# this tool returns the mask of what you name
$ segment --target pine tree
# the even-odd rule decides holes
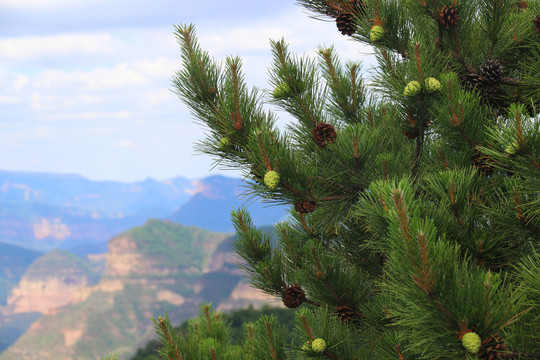
[[[336,19],[336,30],[360,43],[371,44],[378,62],[376,75],[364,84],[360,62],[341,63],[333,48],[319,48],[316,60],[291,54],[284,40],[270,42],[274,60],[270,73],[270,91],[249,90],[243,78],[240,58],[230,57],[221,65],[199,47],[193,25],[177,27],[175,33],[181,46],[183,67],[173,78],[174,90],[192,110],[193,115],[209,129],[207,138],[200,142],[197,149],[214,157],[219,165],[242,170],[250,193],[271,202],[291,205],[291,219],[276,226],[278,245],[255,227],[244,208],[231,213],[238,237],[234,245],[253,286],[281,299],[288,308],[296,308],[296,330],[288,335],[273,317],[263,317],[254,324],[246,324],[246,338],[241,348],[229,346],[227,328],[206,303],[188,338],[176,338],[167,317],[154,322],[163,342],[164,359],[403,359],[540,359],[540,117],[537,111],[540,104],[540,1],[500,0],[299,0],[315,17]],[[275,127],[276,115],[262,106],[269,103],[289,112],[295,119],[285,130]]]

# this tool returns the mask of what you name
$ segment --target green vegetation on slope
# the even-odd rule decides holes
[[[201,267],[206,265],[204,260],[209,261],[214,248],[212,245],[221,243],[227,235],[213,232],[194,227],[187,227],[171,222],[156,220],[148,220],[144,226],[133,228],[119,236],[128,236],[138,245],[138,252],[154,256],[159,257],[162,267],[190,266]]]
[[[15,286],[32,262],[42,254],[36,251],[30,250],[17,246],[0,242],[0,305],[5,305],[6,303],[7,297],[11,289]]]
[[[52,276],[56,277],[60,275],[64,276],[67,275],[86,276],[95,281],[97,281],[97,275],[90,267],[87,261],[67,251],[58,249],[53,249],[36,260],[29,266],[24,276],[33,279],[42,279],[48,276]]]
[[[235,310],[229,313],[222,314],[222,318],[226,323],[230,325],[232,345],[240,345],[243,338],[243,328],[242,324],[248,322],[254,322],[263,315],[273,315],[277,317],[279,323],[285,326],[288,331],[292,331],[294,324],[294,311],[288,309],[265,306],[261,309],[255,309],[251,306],[248,308]],[[148,342],[143,348],[139,348],[134,356],[129,360],[160,360],[157,350],[161,344],[156,338]],[[189,320],[185,320],[179,327],[175,328],[176,333],[186,336],[188,332],[188,328]]]
[[[0,323],[2,324],[0,327],[0,353],[2,352],[13,343],[29,328],[32,323],[43,315],[40,313],[24,313],[20,314],[15,314],[8,317],[0,317]]]

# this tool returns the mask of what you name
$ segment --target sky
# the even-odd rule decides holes
[[[240,176],[240,172],[212,169],[213,158],[195,153],[194,144],[204,137],[204,127],[195,122],[188,109],[172,91],[171,78],[181,68],[179,47],[173,33],[175,25],[194,23],[201,47],[217,60],[230,56],[241,56],[247,85],[269,90],[268,71],[272,61],[269,40],[286,39],[292,53],[313,57],[319,46],[334,46],[344,62],[348,59],[363,60],[364,70],[375,64],[370,49],[340,34],[334,22],[312,19],[307,11],[293,0],[255,1],[251,0],[0,0],[0,170],[79,174],[89,179],[133,182],[149,178],[163,180],[179,176],[195,179],[213,175]],[[284,112],[277,111],[281,125],[291,120]]]

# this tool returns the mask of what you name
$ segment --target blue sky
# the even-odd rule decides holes
[[[293,0],[258,1],[250,0],[72,0],[0,0],[0,170],[35,171],[57,173],[77,173],[93,180],[137,181],[150,177],[161,180],[178,176],[199,178],[218,173],[236,177],[238,173],[216,169],[210,172],[212,160],[205,155],[195,155],[192,145],[204,136],[204,128],[194,123],[189,111],[170,89],[171,76],[180,68],[179,48],[173,34],[173,25],[194,23],[201,46],[217,59],[223,59],[228,55],[239,55],[243,60],[245,76],[249,85],[268,90],[267,70],[271,62],[269,39],[286,39],[292,52],[312,56],[319,45],[334,45],[344,59],[362,59],[366,69],[373,65],[370,49],[352,41],[338,32],[334,22],[315,21]],[[286,121],[290,120],[282,113],[278,113]]]

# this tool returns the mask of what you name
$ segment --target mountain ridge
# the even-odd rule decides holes
[[[265,207],[261,202],[246,203],[238,197],[243,193],[243,179],[214,175],[198,180],[190,180],[180,177],[159,181],[150,178],[134,183],[124,183],[107,181],[95,182],[74,174],[66,175],[40,173],[0,171],[0,241],[40,251],[45,251],[58,247],[68,250],[78,248],[79,254],[85,255],[84,251],[98,248],[103,249],[103,243],[115,235],[130,228],[141,225],[149,218],[168,219],[186,225],[196,226],[214,231],[233,231],[230,215],[231,209],[247,205],[257,225],[273,224],[285,216],[287,210],[282,206]]]
[[[222,304],[226,309],[237,308],[249,303],[262,304],[270,300],[247,286],[245,280],[237,267],[238,259],[231,251],[232,234],[218,233],[161,220],[149,220],[144,225],[127,231],[109,240],[109,251],[106,255],[105,273],[95,285],[82,285],[73,291],[72,301],[44,315],[33,323],[19,339],[0,355],[0,360],[53,360],[74,360],[93,359],[113,352],[125,359],[155,335],[150,317],[156,318],[166,311],[176,324],[195,315],[201,301],[213,302],[217,308]],[[59,250],[55,250],[57,254],[64,254]]]

